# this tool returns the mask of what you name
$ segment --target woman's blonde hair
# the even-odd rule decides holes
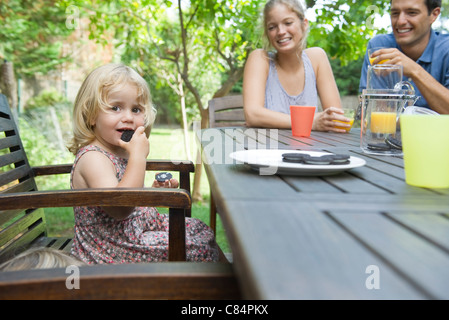
[[[136,86],[138,90],[138,102],[145,110],[145,131],[148,135],[156,116],[156,110],[153,105],[151,99],[151,94],[147,83],[136,71],[129,67],[122,64],[115,64],[111,63],[97,68],[90,73],[84,81],[80,88],[75,101],[73,113],[73,138],[68,148],[75,156],[79,149],[91,143],[95,139],[94,128],[93,124],[100,110],[107,111],[110,107],[107,102],[107,98],[111,92],[118,90],[124,85],[130,83]]]
[[[264,50],[268,51],[274,48],[273,47],[269,39],[268,32],[267,18],[271,10],[277,5],[285,5],[289,9],[296,14],[302,23],[302,26],[304,26],[305,15],[305,11],[301,3],[297,0],[269,0],[265,5],[263,13],[263,18],[264,40]],[[308,28],[305,28],[303,38],[300,45],[300,49],[302,50],[306,48],[307,40]]]
[[[39,247],[30,249],[22,253],[0,265],[0,271],[15,271],[37,269],[64,268],[71,265],[80,266],[86,265],[85,263],[59,250]]]

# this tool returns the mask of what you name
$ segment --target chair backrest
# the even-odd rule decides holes
[[[245,126],[245,119],[243,107],[243,95],[236,95],[234,96],[228,96],[217,98],[211,99],[208,104],[209,112],[209,126],[212,128],[218,127],[239,126]]]
[[[0,193],[7,193],[26,192],[37,190],[33,172],[30,166],[19,134],[17,125],[13,117],[6,98],[4,95],[0,94]],[[0,261],[4,260],[12,253],[26,246],[34,240],[46,234],[45,216],[42,209],[10,210],[3,210],[0,207]]]

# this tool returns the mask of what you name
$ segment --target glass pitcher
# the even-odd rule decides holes
[[[366,89],[396,89],[397,85],[402,82],[403,74],[403,66],[399,65],[381,64],[376,65],[370,66],[369,65],[367,73],[367,82]]]
[[[361,140],[360,144],[362,151],[369,154],[384,155],[402,155],[402,145],[400,131],[399,116],[408,105],[413,105],[417,99],[412,90],[376,89],[364,89],[361,97],[362,101],[361,108]]]

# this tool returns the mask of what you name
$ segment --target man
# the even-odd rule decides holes
[[[390,14],[393,33],[386,35],[379,35],[370,40],[367,48],[380,47],[385,48],[374,52],[370,58],[376,58],[373,63],[374,64],[387,59],[389,64],[403,65],[404,79],[412,83],[419,98],[415,105],[432,109],[441,114],[449,114],[449,35],[437,33],[431,27],[441,12],[441,0],[392,0]],[[367,69],[370,64],[367,53],[362,69],[360,84],[360,91],[366,88]]]

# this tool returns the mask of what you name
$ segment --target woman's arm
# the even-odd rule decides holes
[[[243,84],[243,89],[244,109],[247,126],[252,127],[279,128],[290,128],[291,124],[290,115],[270,110],[265,107],[265,91],[269,70],[269,59],[265,51],[261,49],[259,49],[252,52],[248,58],[245,66]]]
[[[315,47],[305,50],[312,63],[316,75],[317,91],[319,97],[323,108],[323,112],[316,113],[312,130],[322,131],[347,132],[344,130],[335,128],[336,123],[332,120],[350,121],[343,114],[342,106],[339,91],[337,86],[335,80],[331,66],[326,53],[323,49]],[[338,126],[345,126],[345,124],[339,123]],[[349,123],[347,126],[350,127]]]

